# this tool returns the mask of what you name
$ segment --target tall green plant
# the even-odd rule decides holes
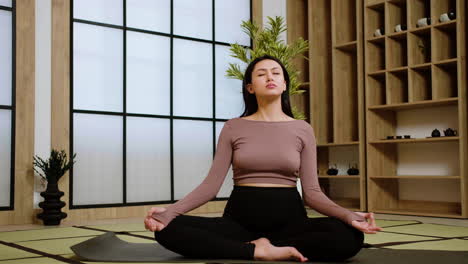
[[[256,58],[266,55],[270,55],[279,59],[284,65],[290,76],[289,91],[289,96],[303,93],[305,90],[299,90],[300,85],[298,78],[300,71],[296,69],[292,63],[293,59],[299,56],[308,59],[303,53],[308,50],[308,41],[300,37],[292,43],[288,44],[278,38],[280,34],[288,29],[284,22],[284,18],[280,16],[273,17],[267,17],[268,22],[264,29],[260,29],[258,25],[251,21],[242,21],[241,26],[242,30],[253,40],[253,48],[245,47],[236,43],[231,45],[230,50],[231,56],[240,60],[246,64],[248,64]],[[239,64],[229,63],[229,67],[226,72],[226,76],[235,79],[244,80],[244,73]],[[292,105],[292,111],[295,118],[304,120],[305,116],[302,112],[298,111],[296,107]]]

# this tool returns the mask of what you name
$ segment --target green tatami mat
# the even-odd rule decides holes
[[[103,230],[116,232],[123,231],[146,231],[144,226],[143,219],[141,223],[116,224],[100,225],[87,225],[86,227],[94,228]]]
[[[436,250],[459,251],[468,251],[468,240],[458,239],[448,239],[450,240],[433,241],[421,242],[409,244],[405,244],[392,246],[387,247],[387,248],[398,249],[409,249],[432,250]],[[468,264],[468,260],[467,258],[467,262]]]
[[[140,236],[144,236],[150,238],[154,240],[155,234],[154,236],[154,232],[148,231],[143,232],[143,231],[141,232],[130,232],[130,234],[132,234]]]
[[[59,264],[59,263],[63,264],[64,262],[59,261],[49,258],[43,257],[39,257],[41,258],[36,258],[22,259],[12,260],[0,261],[0,264]]]
[[[395,227],[388,227],[383,231],[391,232],[395,232],[408,234],[428,236],[447,237],[459,237],[468,236],[468,227],[450,226],[446,225],[434,224],[420,224],[416,225],[412,225]]]
[[[431,238],[419,236],[410,235],[402,234],[387,233],[383,232],[379,232],[375,234],[365,234],[365,243],[371,244],[372,245],[395,242],[419,241],[427,240],[432,239],[437,239],[435,238]]]
[[[0,260],[13,259],[19,258],[23,258],[40,256],[35,254],[18,249],[8,246],[1,244],[0,245]]]
[[[393,226],[402,225],[416,224],[420,224],[421,223],[417,221],[407,220],[382,220],[376,219],[376,222],[377,226],[384,228]]]
[[[34,240],[47,239],[62,238],[84,236],[94,236],[102,234],[102,232],[90,230],[81,229],[72,227],[55,227],[49,228],[31,230],[0,232],[0,241],[11,242],[27,241]]]

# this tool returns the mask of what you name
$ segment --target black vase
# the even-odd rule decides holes
[[[41,196],[44,197],[44,201],[39,203],[39,207],[43,209],[43,212],[38,214],[37,217],[43,220],[44,225],[59,225],[62,219],[66,218],[67,214],[63,212],[61,212],[61,208],[65,207],[65,202],[59,200],[64,194],[64,192],[58,190],[58,183],[52,183],[48,182],[46,191],[40,193]]]

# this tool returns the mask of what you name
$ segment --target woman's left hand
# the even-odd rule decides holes
[[[361,231],[367,234],[376,234],[378,230],[379,231],[382,231],[382,228],[378,227],[375,222],[374,213],[372,213],[354,212],[370,220],[370,222],[361,222],[356,220],[352,221],[352,226]]]

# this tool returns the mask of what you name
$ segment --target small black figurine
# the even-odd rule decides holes
[[[336,175],[338,174],[338,170],[336,164],[335,164],[334,168],[332,165],[327,171],[327,175]]]
[[[434,129],[431,134],[432,137],[440,137],[441,135],[439,130],[438,129]]]
[[[348,175],[358,175],[359,173],[359,171],[357,167],[357,164],[354,165],[356,165],[355,167],[350,165],[349,169],[347,171]]]

